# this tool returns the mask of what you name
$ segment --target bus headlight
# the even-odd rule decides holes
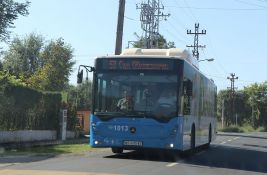
[[[170,145],[170,148],[173,148],[174,146],[174,144],[172,142]]]
[[[96,146],[99,142],[98,141],[94,141],[94,143]]]

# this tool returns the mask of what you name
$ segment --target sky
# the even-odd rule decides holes
[[[186,35],[187,28],[194,31],[195,22],[200,24],[200,30],[205,29],[208,33],[199,36],[199,44],[206,45],[206,49],[200,49],[200,59],[207,59],[214,58],[214,62],[208,62],[204,61],[199,63],[200,70],[208,77],[213,79],[219,90],[230,87],[230,82],[227,78],[231,73],[235,73],[238,78],[235,83],[236,87],[240,90],[244,87],[256,82],[260,83],[267,80],[267,6],[267,0],[226,0],[222,1],[206,0],[160,0],[164,7],[162,11],[166,14],[170,13],[170,17],[166,21],[162,20],[159,26],[159,32],[169,41],[174,41],[177,48],[186,49],[186,45],[192,45],[194,41],[193,35]],[[104,55],[114,55],[119,0],[47,0],[43,1],[37,0],[30,0],[29,15],[25,17],[22,16],[14,22],[15,27],[12,31],[12,37],[18,36],[23,37],[32,32],[43,35],[46,40],[56,39],[62,37],[66,43],[70,44],[74,50],[74,59],[76,62],[73,73],[70,77],[70,82],[75,85],[78,65],[83,64],[94,66],[94,57]],[[141,11],[136,9],[136,5],[144,2],[140,0],[126,0],[123,40],[123,48],[128,47],[128,41],[132,41],[136,40],[135,31],[140,37],[143,33],[139,19]],[[22,0],[17,0],[17,2],[26,2]]]

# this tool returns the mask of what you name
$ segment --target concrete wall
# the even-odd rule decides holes
[[[53,130],[21,130],[19,131],[0,131],[0,143],[12,143],[25,142],[44,141],[49,141],[56,140],[57,138],[57,132]],[[67,139],[73,139],[78,137],[76,132],[71,131],[67,131]]]
[[[50,130],[22,130],[18,131],[0,131],[0,143],[20,142],[25,142],[38,141],[55,140],[56,140],[56,135],[57,135],[56,131]]]
[[[78,134],[72,131],[67,131],[67,133],[66,138],[69,139],[73,139],[79,137],[76,135]]]

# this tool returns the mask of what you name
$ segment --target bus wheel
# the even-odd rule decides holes
[[[113,147],[111,148],[113,153],[118,154],[124,153],[123,152],[123,148]]]
[[[195,147],[195,126],[193,123],[191,130],[191,139],[190,143],[191,147],[191,150],[194,151]]]

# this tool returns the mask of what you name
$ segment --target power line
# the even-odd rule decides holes
[[[266,6],[262,6],[254,3],[251,3],[240,0],[234,0],[237,2],[248,5],[253,6],[260,7],[266,9],[267,7]]]
[[[195,7],[189,6],[191,7],[183,6],[179,6],[176,5],[172,6],[167,6],[165,7],[170,7],[184,9],[189,9],[187,8],[198,10],[214,10],[219,11],[217,10],[224,11],[267,11],[267,9],[261,8],[229,8],[213,7]]]
[[[162,28],[166,31],[171,35],[176,38],[176,39],[184,44],[186,44],[186,41],[185,41],[181,39],[179,39],[181,38],[176,35],[178,33],[173,33],[168,30],[168,29],[164,27]]]
[[[188,4],[186,0],[184,0],[185,5],[190,8],[188,8],[188,9],[190,13],[195,21],[199,21],[198,20],[192,11],[192,10]]]
[[[183,32],[179,33],[181,32],[168,20],[167,22],[175,31],[176,29],[177,34],[182,38],[184,38],[182,40],[184,41],[188,39],[180,33],[185,33]],[[185,43],[186,43],[186,42],[185,41]]]
[[[138,21],[138,20],[131,18],[127,16],[123,16],[127,19],[133,21]]]

